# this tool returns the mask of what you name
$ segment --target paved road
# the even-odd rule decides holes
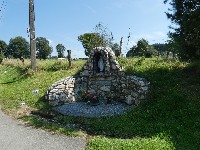
[[[7,116],[0,111],[0,150],[81,150],[85,149],[86,143],[84,139],[80,138],[71,138],[63,136],[57,135],[53,135],[49,133],[42,130],[36,129],[34,129],[30,127],[26,127],[22,124],[18,122]]]

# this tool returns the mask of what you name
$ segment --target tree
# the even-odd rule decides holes
[[[148,41],[144,39],[142,39],[137,42],[136,52],[138,55],[139,56],[145,56],[146,52],[147,53],[149,46]]]
[[[164,55],[168,50],[168,46],[167,45],[169,44],[163,43],[165,44],[160,43],[156,43],[151,45],[157,52],[158,50],[158,55]]]
[[[179,45],[177,44],[178,43],[173,40],[173,39],[169,39],[171,40],[168,40],[166,45],[167,51],[167,58],[168,56],[168,55],[171,51],[173,53],[173,57],[175,57],[175,54],[178,54],[178,49],[180,49]]]
[[[92,50],[96,47],[104,47],[109,46],[109,48],[112,44],[113,36],[111,31],[109,35],[109,32],[106,26],[103,26],[102,23],[100,23],[95,26],[95,31],[90,33],[86,33],[82,35],[81,34],[78,38],[78,41],[82,42],[82,44],[85,50],[85,55],[88,56],[89,56]]]
[[[129,48],[131,49],[127,52],[126,57],[132,57],[137,56],[136,52],[135,51],[136,46],[131,47],[133,48]]]
[[[7,47],[8,47],[6,43],[7,42],[5,42],[2,40],[0,40],[0,53],[5,55],[7,57],[6,53],[7,55]]]
[[[58,54],[58,58],[63,58],[64,56],[64,52],[66,49],[62,44],[58,44],[56,47]]]
[[[46,38],[42,37],[37,37],[36,40],[36,49],[37,55],[36,53],[37,57],[37,58],[42,59],[47,59],[50,54],[52,53],[53,49],[49,44],[49,42]]]
[[[92,50],[96,47],[105,47],[106,45],[104,41],[105,41],[102,36],[101,38],[97,33],[86,33],[82,35],[81,34],[78,38],[78,41],[82,42],[82,44],[85,50],[85,55],[88,56],[89,56]]]
[[[138,41],[136,47],[135,45],[131,48],[130,49],[127,53],[126,56],[127,57],[141,56],[150,57],[153,55],[156,55],[157,53],[157,51],[152,47],[154,46],[149,45],[148,41],[144,39],[142,39]]]
[[[117,57],[119,57],[121,55],[120,51],[120,47],[118,43],[114,43],[111,47]]]
[[[181,58],[186,59],[184,58],[189,59],[189,58],[194,59],[199,59],[200,57],[200,20],[199,22],[200,16],[200,1],[198,0],[165,0],[164,3],[170,2],[171,7],[173,8],[169,10],[170,11],[166,13],[168,18],[171,19],[172,23],[175,24],[175,27],[169,27],[175,31],[171,33],[170,31],[169,36],[176,44]]]
[[[10,39],[8,47],[8,51],[7,56],[8,54],[13,56],[15,58],[22,58],[20,57],[28,58],[30,57],[29,44],[26,40],[26,39],[20,36],[16,36],[18,37],[12,38]]]

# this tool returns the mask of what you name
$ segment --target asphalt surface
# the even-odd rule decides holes
[[[30,127],[27,127],[21,123],[9,117],[2,113],[1,109],[0,112],[0,150],[84,150],[86,146],[86,142],[84,139],[80,138],[72,138],[64,136],[58,135],[52,135],[52,134],[42,130],[38,129],[34,129]]]

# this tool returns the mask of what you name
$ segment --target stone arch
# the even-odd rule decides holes
[[[80,74],[73,77],[68,77],[57,82],[51,86],[48,90],[46,94],[46,99],[49,100],[49,103],[54,106],[60,105],[81,100],[81,93],[88,90],[92,90],[99,94],[99,98],[102,98],[107,101],[119,101],[124,102],[130,105],[134,104],[138,105],[142,99],[144,99],[148,92],[149,87],[150,83],[144,79],[134,76],[126,76],[124,72],[116,60],[114,52],[110,48],[96,47],[91,53],[89,58],[87,62],[84,66]],[[99,60],[102,56],[103,67],[103,73],[97,69],[97,63]]]

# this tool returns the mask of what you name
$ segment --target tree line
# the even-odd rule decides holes
[[[11,38],[8,44],[5,41],[1,40],[0,41],[0,53],[1,57],[10,58],[30,58],[30,46],[28,41],[24,38],[20,36],[18,36],[14,38]],[[51,54],[53,50],[53,48],[50,44],[49,40],[48,40],[44,37],[37,37],[36,40],[36,57],[39,59],[47,59]],[[58,44],[56,47],[58,53],[58,57],[64,57],[64,52],[66,48],[62,44]]]
[[[108,28],[104,26],[100,23],[98,24],[97,24],[94,32],[85,33],[79,36],[78,39],[82,44],[85,50],[85,55],[88,56],[89,56],[92,51],[95,47],[110,47],[113,51],[117,57],[122,55],[122,46],[121,44],[122,40],[119,44],[113,42],[113,34],[106,29]],[[137,56],[138,57],[142,56],[147,57],[151,57],[161,55],[166,55],[169,50],[171,50],[168,44],[162,44],[158,43],[156,44],[150,45],[148,41],[144,39],[142,39],[137,42],[137,45],[133,45],[128,52],[127,51],[126,57],[133,57]]]

